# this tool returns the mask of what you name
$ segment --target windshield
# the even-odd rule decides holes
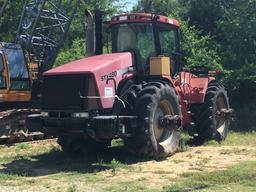
[[[14,89],[29,89],[29,78],[28,69],[25,60],[23,52],[23,50],[21,49],[7,48],[6,50],[7,60],[9,71],[11,83],[11,88]]]
[[[126,24],[122,24],[114,25],[112,28],[112,38],[113,38],[112,42],[113,42],[112,46],[113,52],[132,51],[130,50],[136,51],[143,65],[144,65],[149,62],[149,58],[156,55],[154,39],[153,31],[151,23],[124,23]]]

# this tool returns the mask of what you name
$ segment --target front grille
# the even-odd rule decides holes
[[[42,93],[42,109],[45,110],[90,110],[98,108],[98,99],[91,99],[89,100],[82,96],[97,96],[97,93],[94,79],[92,75],[86,74],[88,75],[67,75],[45,76],[44,79]]]

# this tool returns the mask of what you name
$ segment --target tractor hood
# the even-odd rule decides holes
[[[118,53],[108,54],[93,56],[86,58],[74,61],[52,69],[44,73],[44,76],[53,75],[75,74],[97,73],[104,75],[102,74],[108,75],[107,71],[108,72],[110,72],[121,69],[126,68],[132,65],[132,54],[129,52],[125,52],[123,53]]]
[[[94,56],[75,61],[69,63],[55,68],[48,71],[44,73],[44,77],[48,78],[51,76],[64,76],[62,75],[68,76],[65,78],[69,78],[69,76],[80,75],[91,75],[94,77],[95,87],[98,93],[98,94],[94,96],[100,96],[100,107],[105,108],[112,108],[114,101],[116,93],[115,92],[115,83],[118,87],[119,82],[128,76],[131,76],[131,74],[127,74],[129,67],[133,65],[133,57],[132,53],[128,52],[121,53],[117,53],[109,54]]]

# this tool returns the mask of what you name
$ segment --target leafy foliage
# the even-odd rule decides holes
[[[186,7],[185,12],[183,12],[183,18],[189,20],[189,26],[195,26],[199,30],[201,34],[210,34],[215,42],[218,44],[217,50],[223,65],[228,71],[226,71],[224,81],[229,89],[237,96],[245,92],[246,93],[251,92],[251,89],[256,92],[255,78],[256,72],[255,73],[256,66],[255,62],[256,58],[256,35],[255,31],[256,25],[256,1],[254,0],[247,1],[233,0],[228,1],[226,0],[211,0],[207,1],[199,0],[191,0],[187,1],[181,0],[181,4]]]
[[[183,53],[185,57],[186,61],[186,65],[190,67],[196,67],[203,66],[208,68],[212,70],[221,69],[222,69],[222,67],[220,63],[220,58],[217,53],[217,49],[211,47],[213,47],[213,42],[210,36],[199,37],[198,32],[195,27],[189,27],[187,23],[186,22],[182,22],[183,42]]]
[[[11,42],[13,42],[15,39],[16,33],[18,28],[19,22],[20,17],[22,9],[23,1],[18,1],[12,2],[9,0],[4,10],[3,11],[3,17],[0,17],[0,41]],[[4,1],[3,1],[1,2],[0,3],[0,10],[3,5]]]
[[[72,44],[70,48],[68,49],[62,50],[59,54],[55,62],[55,66],[58,66],[69,62],[75,60],[83,58],[85,54],[85,43],[83,39],[75,39]]]

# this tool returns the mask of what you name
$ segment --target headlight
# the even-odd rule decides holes
[[[76,118],[88,118],[89,116],[90,115],[86,112],[83,112],[79,113],[73,113],[73,117]]]
[[[47,112],[41,112],[41,116],[44,117],[48,117],[49,115],[49,113]]]

